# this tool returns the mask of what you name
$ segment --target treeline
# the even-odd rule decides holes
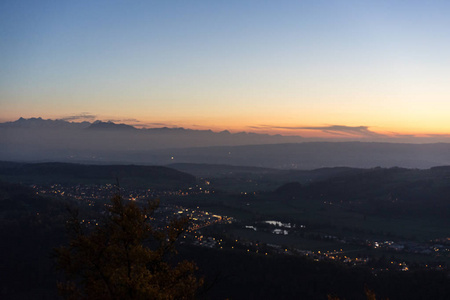
[[[448,196],[450,192],[450,167],[438,167],[424,170],[397,168],[377,168],[344,173],[322,181],[317,181],[307,185],[291,182],[281,186],[273,192],[286,201],[329,201],[335,203],[353,204],[358,203],[357,210],[371,214],[396,216],[401,215],[431,215],[435,217],[450,218],[450,204]]]

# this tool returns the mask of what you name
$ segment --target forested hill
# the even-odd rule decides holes
[[[75,204],[59,199],[39,196],[33,189],[23,185],[7,183],[0,181],[0,237],[1,241],[0,246],[0,278],[0,299],[58,299],[55,284],[57,279],[52,254],[53,248],[66,242],[65,225],[68,215],[66,206]]]
[[[185,187],[196,183],[195,177],[189,174],[166,167],[157,166],[117,165],[88,165],[64,163],[26,163],[0,162],[0,178],[4,180],[15,182],[20,182],[30,184],[44,184],[48,183],[73,184],[101,184],[110,183],[115,184],[118,180],[121,185],[134,186],[138,187],[141,186],[162,188]]]
[[[274,193],[290,201],[302,199],[308,201],[324,201],[331,204],[351,204],[364,207],[367,203],[373,212],[383,210],[398,214],[404,212],[414,210],[418,213],[424,213],[431,210],[436,214],[450,216],[450,167],[435,167],[427,170],[396,168],[376,168],[344,173],[321,181],[313,182],[309,185],[288,183],[279,187]]]

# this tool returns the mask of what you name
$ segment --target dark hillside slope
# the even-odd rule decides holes
[[[211,289],[206,292],[206,299],[327,299],[327,295],[336,295],[343,299],[367,299],[364,294],[364,287],[366,286],[374,291],[379,299],[449,299],[450,291],[449,278],[445,272],[430,271],[404,272],[387,272],[374,275],[368,269],[360,268],[350,268],[341,264],[322,261],[317,262],[303,257],[284,255],[267,256],[236,251],[218,250],[214,249],[186,247],[180,251],[187,259],[195,260],[199,268],[199,272],[205,274],[206,285],[213,283]]]
[[[239,192],[243,191],[250,192],[268,192],[273,190],[287,182],[298,182],[302,184],[309,184],[313,182],[328,179],[337,176],[353,174],[357,174],[366,171],[362,169],[343,167],[337,167],[323,168],[312,170],[289,170],[268,168],[215,164],[174,163],[167,166],[194,175],[200,179],[206,179],[211,185],[210,187],[218,190],[232,192]]]
[[[115,183],[117,178],[121,185],[134,186],[143,186],[163,188],[184,187],[195,183],[196,180],[194,176],[170,168],[159,166],[114,165],[89,165],[62,163],[38,163],[34,164],[1,162],[0,165],[0,176],[6,180],[16,182],[45,184],[49,183],[72,184],[89,183],[87,184]]]
[[[198,177],[215,178],[235,176],[246,176],[255,175],[276,174],[280,173],[280,170],[271,168],[267,168],[239,166],[230,165],[222,164],[182,163],[173,163],[166,166],[174,169],[192,174]]]
[[[441,216],[450,216],[450,167],[437,167],[425,170],[397,168],[378,168],[363,170],[356,173],[345,173],[322,181],[314,182],[309,185],[297,185],[287,184],[278,188],[275,192],[285,199],[301,199],[309,201],[324,201],[333,203],[350,204],[355,208],[361,208],[372,209],[372,212],[381,211],[393,213],[413,213],[421,214],[433,212]]]
[[[0,279],[0,299],[57,299],[56,278],[53,259],[51,255],[54,247],[66,242],[65,235],[65,222],[67,218],[66,203],[60,200],[42,197],[36,194],[31,188],[17,184],[6,183],[0,181]]]

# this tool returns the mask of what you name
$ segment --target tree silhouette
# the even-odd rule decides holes
[[[115,195],[111,200],[111,205],[105,218],[105,222],[86,233],[80,223],[77,213],[74,213],[68,223],[70,238],[69,245],[60,247],[55,250],[57,267],[65,273],[66,280],[57,284],[60,294],[66,299],[192,299],[203,282],[194,275],[196,268],[194,263],[186,261],[170,264],[169,259],[176,251],[174,246],[177,239],[187,225],[188,219],[173,219],[164,230],[155,230],[150,223],[152,215],[160,202],[148,202],[146,206],[141,209],[133,200],[125,203],[120,195]]]
[[[367,300],[376,300],[376,295],[374,291],[369,289],[366,285],[364,288],[364,289],[366,297]],[[337,296],[328,294],[327,297],[328,300],[339,300],[341,299]],[[389,298],[386,298],[386,300],[389,300]]]

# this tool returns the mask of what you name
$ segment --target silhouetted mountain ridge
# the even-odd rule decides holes
[[[113,122],[109,121],[109,122],[96,121],[90,125],[87,129],[92,130],[138,130],[138,129],[130,125],[124,124],[117,124]]]
[[[17,121],[0,123],[0,128],[19,128],[38,129],[51,128],[58,129],[67,128],[76,129],[87,129],[91,130],[95,129],[104,130],[137,130],[143,132],[178,132],[211,134],[225,136],[231,135],[232,136],[238,136],[242,137],[251,136],[278,137],[283,137],[282,135],[276,134],[275,135],[254,133],[250,132],[244,132],[230,133],[227,129],[219,132],[215,132],[209,129],[205,130],[198,130],[179,127],[175,127],[171,128],[167,127],[143,128],[137,128],[134,126],[122,123],[118,123],[111,121],[106,121],[97,120],[91,123],[86,121],[80,122],[71,122],[61,119],[51,120],[53,119],[43,119],[40,117],[35,117],[26,119],[21,116]],[[294,137],[298,139],[302,137],[296,136]]]
[[[32,118],[26,119],[21,117],[18,120],[11,122],[0,123],[0,128],[15,128],[38,129],[84,129],[88,128],[91,124],[90,122],[70,122],[63,120],[55,120],[47,119],[45,120],[40,117],[36,118]]]

